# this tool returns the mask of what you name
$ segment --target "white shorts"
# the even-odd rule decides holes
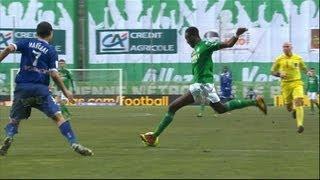
[[[209,104],[209,102],[215,103],[220,102],[220,99],[213,84],[208,83],[204,84],[198,83],[194,83],[189,86],[189,90],[191,93],[193,97],[195,102],[198,103],[205,104]]]
[[[309,98],[309,99],[313,100],[317,100],[317,92],[307,92],[307,94]]]
[[[68,103],[68,98],[64,95],[62,91],[58,91],[58,97],[59,97],[61,101],[67,101]]]

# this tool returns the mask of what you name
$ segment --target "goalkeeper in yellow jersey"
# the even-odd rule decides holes
[[[303,121],[304,121],[304,117],[303,100],[304,96],[303,83],[301,79],[301,71],[305,73],[307,72],[307,69],[305,63],[299,55],[292,53],[292,44],[288,42],[283,44],[283,54],[277,57],[273,65],[271,70],[273,75],[281,78],[281,92],[288,111],[293,113],[294,118],[296,119],[297,125],[297,132],[301,134],[304,130]]]

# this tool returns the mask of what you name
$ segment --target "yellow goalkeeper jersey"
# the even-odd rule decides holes
[[[296,54],[292,54],[292,55],[293,56],[289,57],[284,54],[281,54],[281,55],[277,57],[271,69],[271,71],[276,72],[282,72],[286,73],[287,77],[285,79],[281,79],[282,82],[289,82],[299,80],[301,80],[301,70],[306,70],[306,66],[303,60],[300,56]]]

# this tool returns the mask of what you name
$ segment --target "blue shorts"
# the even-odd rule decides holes
[[[35,108],[46,114],[48,117],[52,117],[56,115],[56,114],[60,112],[60,109],[49,92],[48,86],[40,84],[24,83],[19,83],[16,87],[14,93],[14,98],[12,106],[10,112],[10,119],[18,121],[23,119],[27,119],[30,117],[32,108]]]

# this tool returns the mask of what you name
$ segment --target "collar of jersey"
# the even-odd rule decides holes
[[[295,54],[293,52],[291,56],[287,56],[284,52],[282,55],[287,58],[291,58],[295,56]]]
[[[194,47],[195,50],[200,44],[201,44],[202,40],[198,42]]]
[[[46,43],[49,44],[48,41],[45,40],[40,38],[37,38],[38,40]]]

